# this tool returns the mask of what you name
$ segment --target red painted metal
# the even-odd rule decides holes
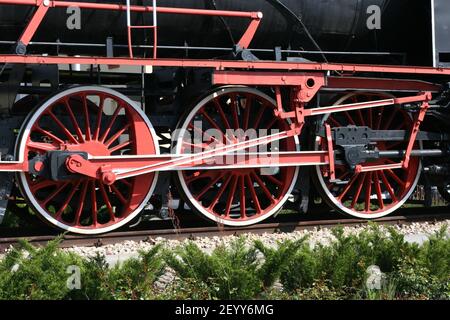
[[[429,92],[438,92],[442,89],[441,85],[423,81],[385,78],[348,77],[344,76],[340,77],[328,76],[325,88],[330,89],[364,90],[373,91],[383,91],[387,92],[394,91]]]
[[[296,152],[289,152],[249,153],[221,156],[216,156],[206,159],[184,163],[175,166],[158,169],[158,171],[199,170],[222,170],[260,168],[296,166],[303,166],[329,164],[330,152],[320,151],[300,151]],[[182,159],[193,155],[172,155],[162,156],[154,155],[134,157],[93,157],[89,159],[85,159],[79,155],[73,155],[67,158],[66,163],[68,170],[73,173],[77,173],[85,176],[99,180],[103,180],[106,176],[110,183],[105,184],[111,184],[122,176],[114,173],[131,170],[136,171],[146,167],[152,167],[164,162]],[[114,175],[109,176],[110,172]]]
[[[344,76],[340,77],[332,76],[326,76],[321,72],[310,73],[288,72],[246,71],[215,71],[212,80],[213,84],[220,85],[238,85],[261,86],[298,86],[306,84],[306,80],[323,82],[323,89],[369,90],[398,91],[429,92],[438,92],[442,89],[441,85],[436,84],[423,81],[413,80],[391,79],[360,77]]]
[[[20,38],[19,41],[25,45],[28,45],[35,33],[45,16],[48,11],[49,7],[45,4],[44,0],[38,0],[40,1],[35,1],[37,6],[36,12],[34,14]]]
[[[336,178],[335,166],[334,151],[333,145],[332,134],[330,125],[326,123],[325,126],[327,143],[327,147],[329,162],[329,177],[331,182],[334,182]]]
[[[403,168],[407,169],[409,165],[411,152],[413,149],[418,132],[419,132],[420,126],[424,119],[427,111],[429,107],[429,104],[427,100],[426,102],[422,103],[422,104],[415,120],[412,127],[410,137],[403,162]],[[431,95],[430,94],[429,99],[430,100],[431,99]]]
[[[87,57],[74,57],[22,55],[0,55],[0,63],[39,64],[72,64],[105,65],[138,66],[171,67],[187,67],[212,68],[217,70],[236,69],[249,69],[257,71],[272,70],[277,70],[331,72],[335,71],[342,72],[349,72],[353,74],[362,73],[376,73],[397,74],[450,76],[450,68],[435,68],[429,67],[407,66],[374,65],[352,64],[328,63],[275,62],[276,61],[243,61],[221,60],[165,59],[161,58],[155,59],[123,58]]]
[[[401,98],[393,98],[381,100],[377,100],[365,102],[360,102],[348,104],[333,106],[319,108],[309,109],[304,109],[304,117],[315,116],[348,111],[367,109],[386,106],[392,105],[396,105],[412,103],[428,101],[432,100],[431,99],[431,93],[427,92],[428,93],[418,94],[420,95]]]
[[[262,12],[247,12],[235,11],[213,10],[183,8],[161,7],[157,8],[158,13],[170,14],[193,15],[218,16],[257,19],[262,19]],[[48,0],[49,6],[51,8],[64,7],[62,8],[73,7],[77,7],[81,9],[89,9],[113,11],[126,11],[127,9],[126,4],[118,4],[96,3],[87,2],[67,1]],[[5,4],[14,5],[37,6],[44,0],[0,0],[0,5]],[[153,12],[153,6],[145,6],[131,5],[130,10],[134,12]]]

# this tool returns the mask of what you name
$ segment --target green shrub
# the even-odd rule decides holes
[[[44,299],[66,299],[71,297],[72,291],[67,285],[67,281],[70,276],[67,272],[69,266],[77,266],[82,267],[84,261],[79,257],[70,253],[66,253],[57,249],[61,239],[57,239],[48,243],[48,245],[42,248],[37,248],[24,241],[20,242],[18,247],[9,252],[0,263],[0,299],[35,299],[39,300]]]
[[[259,241],[247,249],[243,238],[239,238],[228,248],[219,245],[210,255],[204,252],[191,242],[173,253],[169,251],[166,255],[166,260],[169,266],[174,269],[180,279],[176,289],[180,292],[182,297],[196,299],[200,298],[215,299],[250,299],[259,298],[266,290],[270,288],[280,275],[282,267],[291,259],[303,241],[295,242],[288,241],[281,244],[277,250],[266,247]],[[194,292],[192,296],[187,295],[187,291]],[[258,250],[264,257],[258,258]]]
[[[97,255],[88,259],[84,260],[84,266],[81,281],[82,285],[80,290],[72,294],[73,299],[101,300],[111,300],[114,298],[110,283],[110,271],[109,266],[106,261],[105,256],[97,253]]]
[[[165,269],[165,265],[160,253],[161,246],[157,245],[147,252],[140,252],[140,257],[130,259],[121,264],[116,265],[115,267],[111,269],[108,279],[108,287],[113,298],[117,300],[130,299],[136,300],[149,299],[154,299],[156,296],[154,285],[156,281],[163,274]]]
[[[82,288],[77,297],[81,299],[100,300],[129,300],[152,299],[156,297],[154,286],[155,281],[163,274],[165,266],[160,253],[161,246],[157,245],[147,252],[140,252],[139,258],[131,258],[122,263],[110,268],[106,261],[104,256],[100,255],[95,256],[89,259],[84,262],[84,272],[82,278]]]
[[[332,231],[336,239],[328,246],[317,244],[312,248],[305,238],[298,241],[286,241],[278,244],[277,248],[267,247],[257,240],[253,245],[246,245],[244,238],[238,238],[227,247],[219,245],[210,255],[191,242],[172,250],[156,246],[148,252],[141,252],[138,258],[128,260],[111,268],[101,254],[88,259],[57,249],[61,238],[51,241],[46,247],[37,248],[23,241],[0,261],[0,299],[90,299],[94,300],[145,299],[341,299],[450,299],[450,242],[446,225],[421,245],[407,243],[402,235],[389,227],[387,234],[374,224],[357,235],[345,236],[341,227]],[[383,274],[380,290],[367,287],[368,266],[378,266]],[[167,289],[158,288],[155,283],[168,267],[172,268],[177,278]],[[67,283],[71,274],[67,272],[69,266],[78,266],[81,277],[81,289],[71,290]],[[282,287],[273,285],[277,280],[281,282]]]

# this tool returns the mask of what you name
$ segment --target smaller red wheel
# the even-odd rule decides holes
[[[357,218],[370,219],[383,217],[398,209],[407,201],[417,185],[421,170],[420,158],[416,157],[411,157],[408,169],[390,169],[361,173],[352,173],[346,165],[336,164],[335,175],[338,182],[330,182],[329,166],[316,166],[316,176],[318,184],[318,188],[326,202],[333,208],[341,212]],[[366,126],[374,130],[410,130],[412,123],[412,119],[408,113],[398,106],[389,106],[377,108],[338,113],[324,117],[323,122],[331,127]],[[391,98],[389,95],[378,93],[366,93],[359,92],[348,94],[337,101],[335,105],[363,102]],[[378,141],[373,149],[378,151],[393,150],[406,150],[407,141]],[[361,165],[365,166],[382,165],[398,163],[400,159],[381,158]],[[325,139],[316,137],[316,150],[328,150],[327,144]]]
[[[50,151],[61,151],[84,152],[92,156],[111,156],[159,154],[159,149],[154,131],[145,114],[130,99],[111,89],[87,86],[68,89],[44,101],[26,120],[21,130],[17,152],[25,162],[39,156],[43,156]],[[132,220],[139,213],[150,197],[156,184],[157,174],[153,173],[117,181],[109,186],[98,180],[74,175],[69,178],[56,181],[46,177],[25,173],[20,173],[18,179],[24,197],[43,220],[64,230],[82,234],[97,234],[112,231]]]

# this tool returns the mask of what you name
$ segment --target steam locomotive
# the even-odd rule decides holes
[[[96,234],[111,231],[133,222],[144,209],[165,216],[169,208],[186,206],[208,220],[230,226],[244,226],[260,222],[280,211],[287,202],[298,211],[307,212],[312,195],[318,193],[333,211],[364,219],[376,219],[394,212],[410,198],[420,180],[437,187],[444,199],[450,199],[449,143],[450,5],[446,0],[323,0],[186,1],[172,0],[112,1],[0,0],[0,153],[0,222],[9,208],[13,213],[22,202],[47,224],[75,233]]]

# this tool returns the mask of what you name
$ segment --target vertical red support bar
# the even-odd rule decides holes
[[[327,146],[329,161],[329,174],[330,182],[336,181],[335,180],[335,164],[334,153],[332,135],[331,128],[329,124],[325,124],[326,136],[327,142]]]
[[[410,155],[413,149],[416,138],[419,131],[420,126],[423,121],[427,111],[429,107],[429,105],[428,101],[426,101],[421,104],[420,110],[415,121],[414,121],[412,130],[410,135],[410,139],[405,153],[405,157],[402,164],[402,167],[406,169],[408,168],[410,160]],[[431,99],[431,95],[430,93],[430,97]]]

